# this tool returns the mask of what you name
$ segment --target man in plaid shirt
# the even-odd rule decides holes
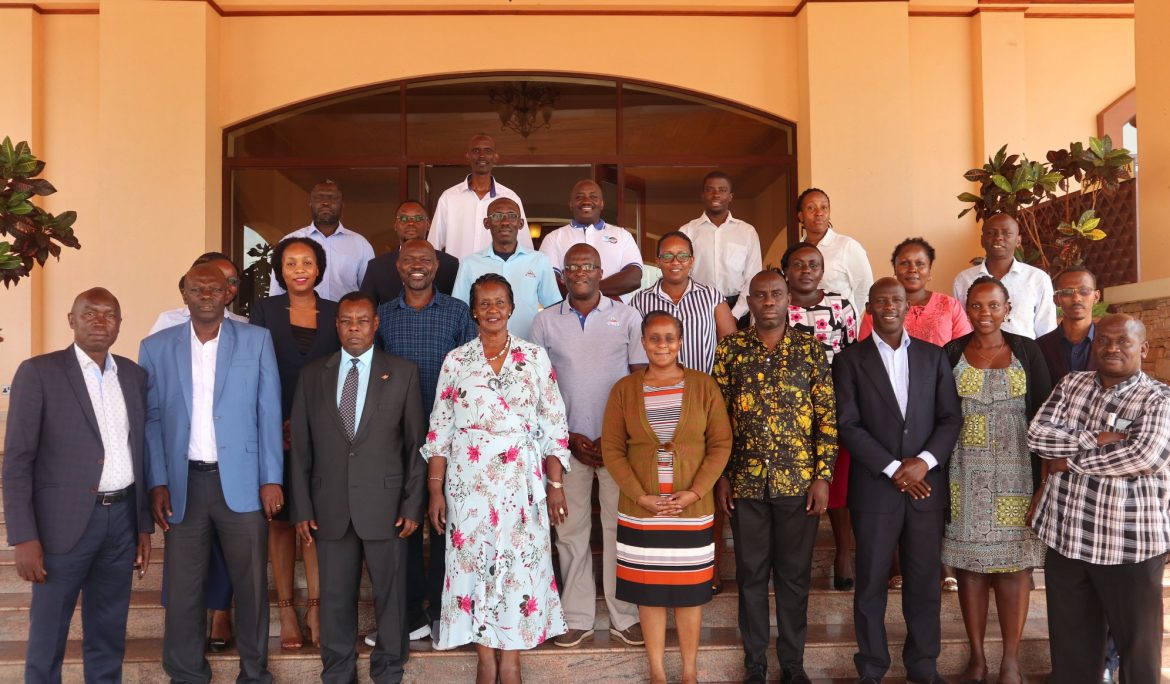
[[[1098,322],[1092,348],[1099,370],[1067,374],[1038,412],[1029,429],[1029,447],[1044,460],[1045,479],[1031,526],[1048,547],[1045,566],[1053,682],[1068,684],[1100,682],[1104,663],[1107,628],[1113,633],[1121,658],[1122,679],[1128,684],[1155,684],[1160,681],[1163,618],[1162,577],[1170,536],[1170,388],[1141,372],[1141,363],[1149,349],[1144,324],[1128,315],[1110,315]]]

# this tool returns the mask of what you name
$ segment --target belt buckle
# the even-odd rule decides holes
[[[102,493],[101,498],[100,505],[105,506],[109,506],[113,503],[109,498],[113,495],[109,493]]]

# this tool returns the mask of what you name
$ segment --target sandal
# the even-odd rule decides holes
[[[941,587],[943,591],[952,592],[957,592],[959,588],[957,578],[951,577],[947,577],[942,580],[942,584]]]
[[[306,639],[311,641],[315,647],[320,647],[320,598],[310,598],[306,600],[308,607],[305,616],[305,629],[307,633]]]
[[[901,575],[896,575],[891,577],[888,583],[888,587],[891,589],[901,589],[903,586],[903,579]]]
[[[288,650],[296,650],[302,648],[304,638],[300,631],[299,621],[293,603],[292,599],[281,599],[277,601],[277,608],[282,611],[281,620],[282,629],[281,640],[281,649]],[[291,610],[294,616],[294,624],[296,624],[298,634],[294,637],[285,637],[284,628],[283,610],[287,608]]]

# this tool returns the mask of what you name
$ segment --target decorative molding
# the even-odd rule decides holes
[[[61,8],[55,7],[43,7],[36,3],[12,3],[8,4],[0,4],[0,10],[9,9],[19,9],[32,10],[38,14],[43,15],[95,15],[99,14],[99,9],[95,7]]]

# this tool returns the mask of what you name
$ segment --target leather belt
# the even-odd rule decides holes
[[[212,462],[191,460],[188,461],[190,469],[198,472],[211,473],[218,472],[218,462]]]
[[[134,491],[134,485],[132,484],[124,488],[113,492],[97,493],[96,498],[97,505],[108,506],[126,499],[130,497]]]

